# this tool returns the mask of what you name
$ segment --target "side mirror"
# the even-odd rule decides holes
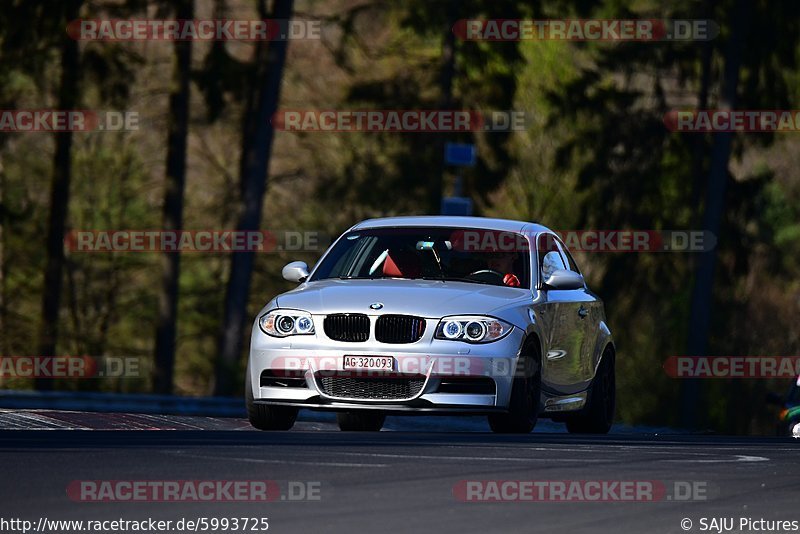
[[[566,269],[556,269],[544,282],[545,286],[551,289],[562,290],[566,290],[579,289],[584,287],[584,280],[582,275]]]
[[[282,268],[282,275],[284,279],[291,282],[302,283],[308,278],[309,274],[307,263],[300,261],[293,261]]]
[[[768,404],[773,405],[782,406],[785,404],[784,397],[774,392],[768,392],[764,401]]]

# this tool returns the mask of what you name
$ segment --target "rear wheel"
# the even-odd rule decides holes
[[[261,430],[288,430],[292,428],[296,420],[298,413],[298,408],[279,406],[273,406],[255,403],[253,395],[251,382],[249,372],[246,379],[245,398],[249,422],[255,428]]]
[[[490,415],[488,419],[491,430],[496,433],[530,433],[536,425],[540,409],[541,381],[541,370],[538,347],[529,351],[524,351],[525,356],[521,366],[521,370],[513,381],[508,413]]]
[[[386,416],[383,412],[375,411],[352,411],[350,412],[341,412],[337,413],[337,420],[340,430],[345,431],[380,431],[385,421]]]
[[[615,411],[616,392],[615,383],[615,368],[614,353],[607,349],[602,358],[596,375],[589,390],[587,405],[581,412],[566,419],[566,425],[569,433],[603,434],[608,433],[613,423]]]

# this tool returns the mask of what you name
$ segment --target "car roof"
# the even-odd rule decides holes
[[[524,231],[530,233],[551,232],[548,228],[536,223],[504,219],[466,216],[402,216],[398,217],[375,218],[362,221],[353,226],[350,230],[375,228],[410,227],[446,227],[469,228],[516,232]]]

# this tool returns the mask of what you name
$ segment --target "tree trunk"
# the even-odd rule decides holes
[[[163,231],[180,231],[183,225],[184,192],[186,175],[186,156],[189,119],[192,41],[174,41],[174,64],[172,85],[170,89],[165,192],[163,207]],[[176,251],[162,253],[162,273],[155,346],[154,391],[163,394],[172,394],[176,343],[177,310],[179,294],[180,253]],[[194,15],[193,0],[179,0],[176,4],[176,15],[178,19],[191,20]]]
[[[439,103],[439,110],[450,110],[453,106],[453,81],[455,76],[456,64],[455,50],[456,44],[455,35],[452,28],[457,19],[458,7],[458,0],[449,0],[447,10],[448,16],[443,29],[445,32],[442,44],[442,66],[440,74],[440,84],[441,92]],[[444,154],[445,140],[443,133],[433,133],[433,144],[435,152],[434,157],[441,158],[441,168],[433,167],[439,173],[430,180],[430,197],[429,201],[433,214],[440,214],[444,191],[444,183],[447,167]]]
[[[285,39],[269,43],[266,61],[262,68],[257,67],[258,75],[255,96],[252,101],[255,112],[244,120],[240,166],[241,202],[237,231],[255,231],[259,229],[264,196],[266,189],[274,131],[270,119],[277,110],[288,43]],[[255,254],[251,251],[232,253],[230,272],[224,305],[224,314],[219,340],[219,353],[216,372],[215,395],[226,395],[233,393],[236,364],[242,351],[242,344],[247,312],[248,297]],[[293,0],[274,0],[271,18],[278,20],[290,20],[293,10]]]
[[[50,209],[46,242],[46,261],[42,297],[42,312],[39,341],[39,356],[55,356],[57,348],[60,302],[63,277],[64,253],[63,243],[68,213],[71,173],[71,152],[73,133],[69,131],[55,134],[56,141],[51,184]],[[59,110],[75,109],[78,96],[80,57],[78,42],[70,38],[65,32],[62,38],[61,53],[61,72],[58,103]],[[65,0],[63,5],[64,11],[64,20],[77,20],[83,0]],[[37,390],[52,390],[52,379],[37,379],[35,383]]]
[[[690,323],[687,349],[690,356],[708,356],[708,343],[713,296],[713,283],[716,258],[716,247],[712,250],[700,253],[697,259],[695,279],[691,297]],[[719,233],[725,208],[725,194],[729,173],[728,169],[733,132],[719,132],[714,134],[714,139],[711,157],[709,179],[703,222],[703,230],[717,236],[717,243],[722,242]],[[752,0],[737,0],[732,17],[732,31],[729,45],[726,55],[722,93],[718,108],[722,110],[730,110],[735,108],[746,26]],[[698,420],[697,414],[701,399],[700,385],[697,379],[685,379],[683,383],[681,418],[681,425],[687,428],[696,428],[703,422]]]
[[[707,148],[707,136],[699,133],[693,137],[693,145],[691,179],[691,193],[690,198],[691,206],[698,206],[705,190],[704,180],[706,176],[704,172],[704,158]],[[714,47],[712,39],[701,44],[701,77],[697,100],[697,110],[707,109],[709,93],[711,82],[711,75],[713,52]],[[713,20],[718,0],[705,0],[703,18],[707,20]],[[700,224],[698,219],[694,224]]]
[[[7,225],[6,208],[4,204],[5,174],[2,162],[2,158],[0,155],[0,356],[10,356],[10,349],[9,338],[6,332],[7,319],[6,304],[6,265],[4,252],[5,238],[5,229]]]

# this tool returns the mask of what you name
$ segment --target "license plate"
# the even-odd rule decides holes
[[[383,370],[390,371],[394,370],[394,357],[370,356],[344,356],[343,366],[343,370],[358,369]]]

